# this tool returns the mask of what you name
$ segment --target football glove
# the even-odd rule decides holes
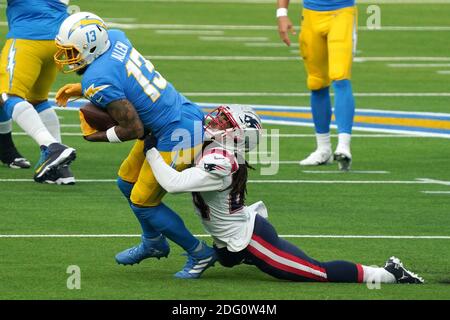
[[[88,136],[96,132],[98,132],[99,131],[95,129],[90,126],[85,119],[84,114],[80,111],[79,110],[80,125],[83,136]]]
[[[75,83],[71,84],[67,84],[60,88],[57,92],[55,98],[57,105],[61,107],[66,107],[68,102],[69,98],[73,97],[77,97],[78,98],[82,96],[82,88],[81,83]]]

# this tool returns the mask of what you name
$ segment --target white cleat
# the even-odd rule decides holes
[[[332,153],[331,150],[327,149],[318,149],[312,153],[306,158],[304,160],[300,161],[300,165],[305,166],[315,166],[327,164],[331,164],[333,161]]]
[[[339,170],[344,171],[349,171],[351,167],[352,160],[352,156],[350,152],[349,151],[341,150],[336,150],[334,154],[334,161],[335,159],[338,163]]]

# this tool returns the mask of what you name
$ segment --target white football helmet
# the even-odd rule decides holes
[[[220,106],[208,114],[205,119],[205,140],[213,140],[224,148],[239,152],[247,152],[255,148],[259,142],[262,128],[261,120],[258,114],[249,106],[235,105],[230,106]]]
[[[65,73],[73,72],[90,64],[97,58],[110,48],[110,43],[106,26],[103,20],[96,15],[88,12],[80,12],[72,15],[65,19],[60,27],[58,34],[55,40],[58,50],[54,56],[55,64]]]

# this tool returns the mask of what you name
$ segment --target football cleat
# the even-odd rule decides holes
[[[0,161],[7,165],[9,168],[16,169],[27,169],[31,167],[31,165],[29,161],[20,154],[14,146],[13,146],[7,149],[7,151],[3,150],[0,154]]]
[[[47,174],[51,170],[60,166],[67,165],[71,163],[76,158],[76,154],[75,149],[66,146],[59,143],[53,143],[46,147],[41,145],[41,157],[36,167],[34,176],[34,180],[40,183],[44,182]]]
[[[17,157],[9,161],[1,161],[4,162],[9,168],[16,169],[27,169],[31,167],[31,165],[29,161],[25,158],[21,157]]]
[[[187,279],[198,279],[202,274],[205,270],[214,265],[214,264],[218,259],[217,255],[214,249],[206,245],[206,243],[202,241],[202,248],[200,251],[189,254],[183,254],[188,256],[188,259],[183,269],[174,275],[176,278]]]
[[[337,150],[336,151],[334,154],[334,161],[335,159],[338,163],[338,166],[339,170],[344,171],[349,171],[351,167],[352,159],[351,153],[349,151]]]
[[[43,183],[53,184],[64,185],[74,185],[75,183],[75,179],[68,165],[64,165],[52,169],[45,175]]]
[[[158,240],[151,240],[142,236],[142,241],[140,244],[133,247],[125,250],[119,253],[115,257],[115,259],[118,264],[127,265],[139,264],[142,260],[153,257],[160,259],[162,257],[167,257],[170,251],[169,245],[165,237],[161,236]]]
[[[301,161],[300,160],[300,165],[305,166],[315,166],[327,164],[331,164],[333,161],[332,153],[331,150],[327,149],[317,149],[317,150],[313,152],[306,158]]]
[[[385,265],[384,269],[393,274],[395,278],[397,283],[424,284],[424,279],[413,273],[407,270],[399,259],[393,256],[393,257],[389,258]]]

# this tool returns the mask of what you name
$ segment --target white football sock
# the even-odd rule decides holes
[[[6,134],[11,132],[12,130],[12,120],[7,120],[9,121],[1,122],[0,123],[0,134]]]
[[[345,133],[339,133],[338,136],[338,144],[336,150],[342,150],[350,152],[351,134]]]
[[[48,130],[55,139],[61,144],[60,123],[58,117],[54,109],[53,108],[49,108],[39,113],[39,115],[42,121]]]
[[[330,133],[323,133],[325,134],[316,133],[316,135],[317,149],[326,150],[331,150],[331,142]]]
[[[383,268],[379,267],[374,267],[366,266],[362,265],[363,271],[364,272],[363,281],[365,283],[396,283],[396,280],[394,275]]]
[[[31,137],[40,145],[48,146],[50,144],[57,142],[56,140],[50,133],[45,126],[34,107],[27,101],[23,101],[16,104],[13,111],[12,117],[15,122]]]

